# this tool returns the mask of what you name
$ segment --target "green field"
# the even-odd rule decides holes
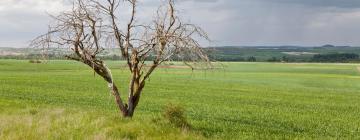
[[[360,139],[360,73],[356,64],[294,64],[272,63],[222,63],[225,68],[209,71],[193,71],[189,69],[175,68],[160,69],[152,76],[145,89],[138,108],[133,119],[121,119],[117,109],[104,81],[85,66],[76,62],[68,61],[52,61],[40,64],[32,64],[27,61],[5,60],[0,60],[0,139],[144,139]],[[169,103],[178,104],[185,108],[188,121],[191,125],[191,129],[181,129],[173,126],[166,122],[161,115],[164,106]],[[128,70],[119,62],[112,61],[107,63],[110,65],[122,92],[126,93]]]

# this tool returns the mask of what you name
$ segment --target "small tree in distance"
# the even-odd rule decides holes
[[[158,66],[164,62],[169,60],[173,57],[179,58],[187,62],[209,62],[208,58],[195,38],[202,38],[208,40],[207,34],[200,28],[192,24],[183,23],[177,15],[174,7],[175,5],[173,0],[167,0],[159,6],[153,19],[147,24],[139,24],[136,13],[138,2],[137,0],[75,0],[73,7],[70,11],[63,12],[57,16],[53,16],[55,22],[49,27],[49,31],[33,40],[31,46],[39,46],[48,47],[53,45],[57,45],[71,49],[72,54],[66,55],[66,58],[84,63],[91,68],[108,83],[111,92],[115,99],[116,104],[120,111],[122,116],[127,117],[132,117],[141,97],[146,81]],[[126,62],[130,75],[130,82],[128,85],[128,97],[127,102],[123,100],[110,70],[102,60],[98,58],[99,54],[107,47],[113,47],[121,50],[121,55]],[[130,9],[131,13],[126,25],[121,26],[120,21],[124,21],[125,17],[118,17],[120,12],[124,12]],[[129,4],[129,9],[119,9],[119,5],[124,3]],[[150,59],[150,63],[144,63]]]

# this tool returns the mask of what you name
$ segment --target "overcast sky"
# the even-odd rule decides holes
[[[197,24],[204,28],[209,34],[214,41],[211,45],[290,45],[317,46],[325,44],[344,45],[360,46],[360,0],[177,0],[178,5],[177,9],[183,14],[182,18]],[[50,20],[47,13],[56,13],[69,8],[65,1],[70,0],[0,0],[0,47],[26,47],[29,40],[47,31],[47,25]],[[149,17],[153,13],[151,9],[157,5],[158,0],[139,0],[143,9],[148,9],[143,12],[139,12],[139,17]]]

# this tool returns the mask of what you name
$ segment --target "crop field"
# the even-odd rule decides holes
[[[133,119],[125,119],[121,118],[105,82],[90,69],[82,64],[71,61],[50,61],[46,63],[36,64],[18,60],[0,60],[0,139],[65,139],[208,139],[360,139],[360,69],[358,64],[307,64],[295,63],[291,64],[281,63],[222,63],[223,69],[207,70],[192,70],[177,66],[158,69],[147,83]],[[182,129],[169,124],[162,116],[164,106],[169,103],[179,105],[185,108],[187,120],[191,126],[189,129]],[[122,62],[110,61],[106,63],[112,68],[112,72],[121,90],[123,98],[126,98],[128,78],[128,72]]]

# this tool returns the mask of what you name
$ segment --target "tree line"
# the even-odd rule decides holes
[[[334,63],[343,63],[356,62],[360,61],[359,56],[358,54],[352,53],[330,53],[328,54],[318,54],[311,56],[292,56],[288,55],[278,56],[272,56],[266,59],[259,59],[258,57],[254,56],[242,57],[244,56],[225,56],[227,55],[220,56],[212,55],[210,56],[213,60],[220,61],[245,62],[313,62]]]
[[[358,54],[352,53],[332,53],[328,54],[318,54],[311,56],[307,57],[291,56],[287,55],[279,56],[272,56],[266,59],[255,57],[257,56],[250,56],[246,57],[237,55],[230,56],[224,55],[220,56],[218,55],[210,55],[209,58],[214,61],[227,62],[312,62],[335,63],[343,63],[356,62],[360,61],[359,56]],[[68,59],[61,55],[49,54],[45,55],[39,54],[30,54],[28,55],[20,55],[16,56],[14,55],[0,56],[0,59],[8,59],[31,60],[40,59],[59,60],[64,60]],[[125,60],[119,55],[114,55],[107,55],[99,56],[100,59],[105,60]],[[179,58],[175,56],[171,58],[174,61],[183,61],[183,58]],[[156,56],[150,56],[146,59],[150,61]]]

